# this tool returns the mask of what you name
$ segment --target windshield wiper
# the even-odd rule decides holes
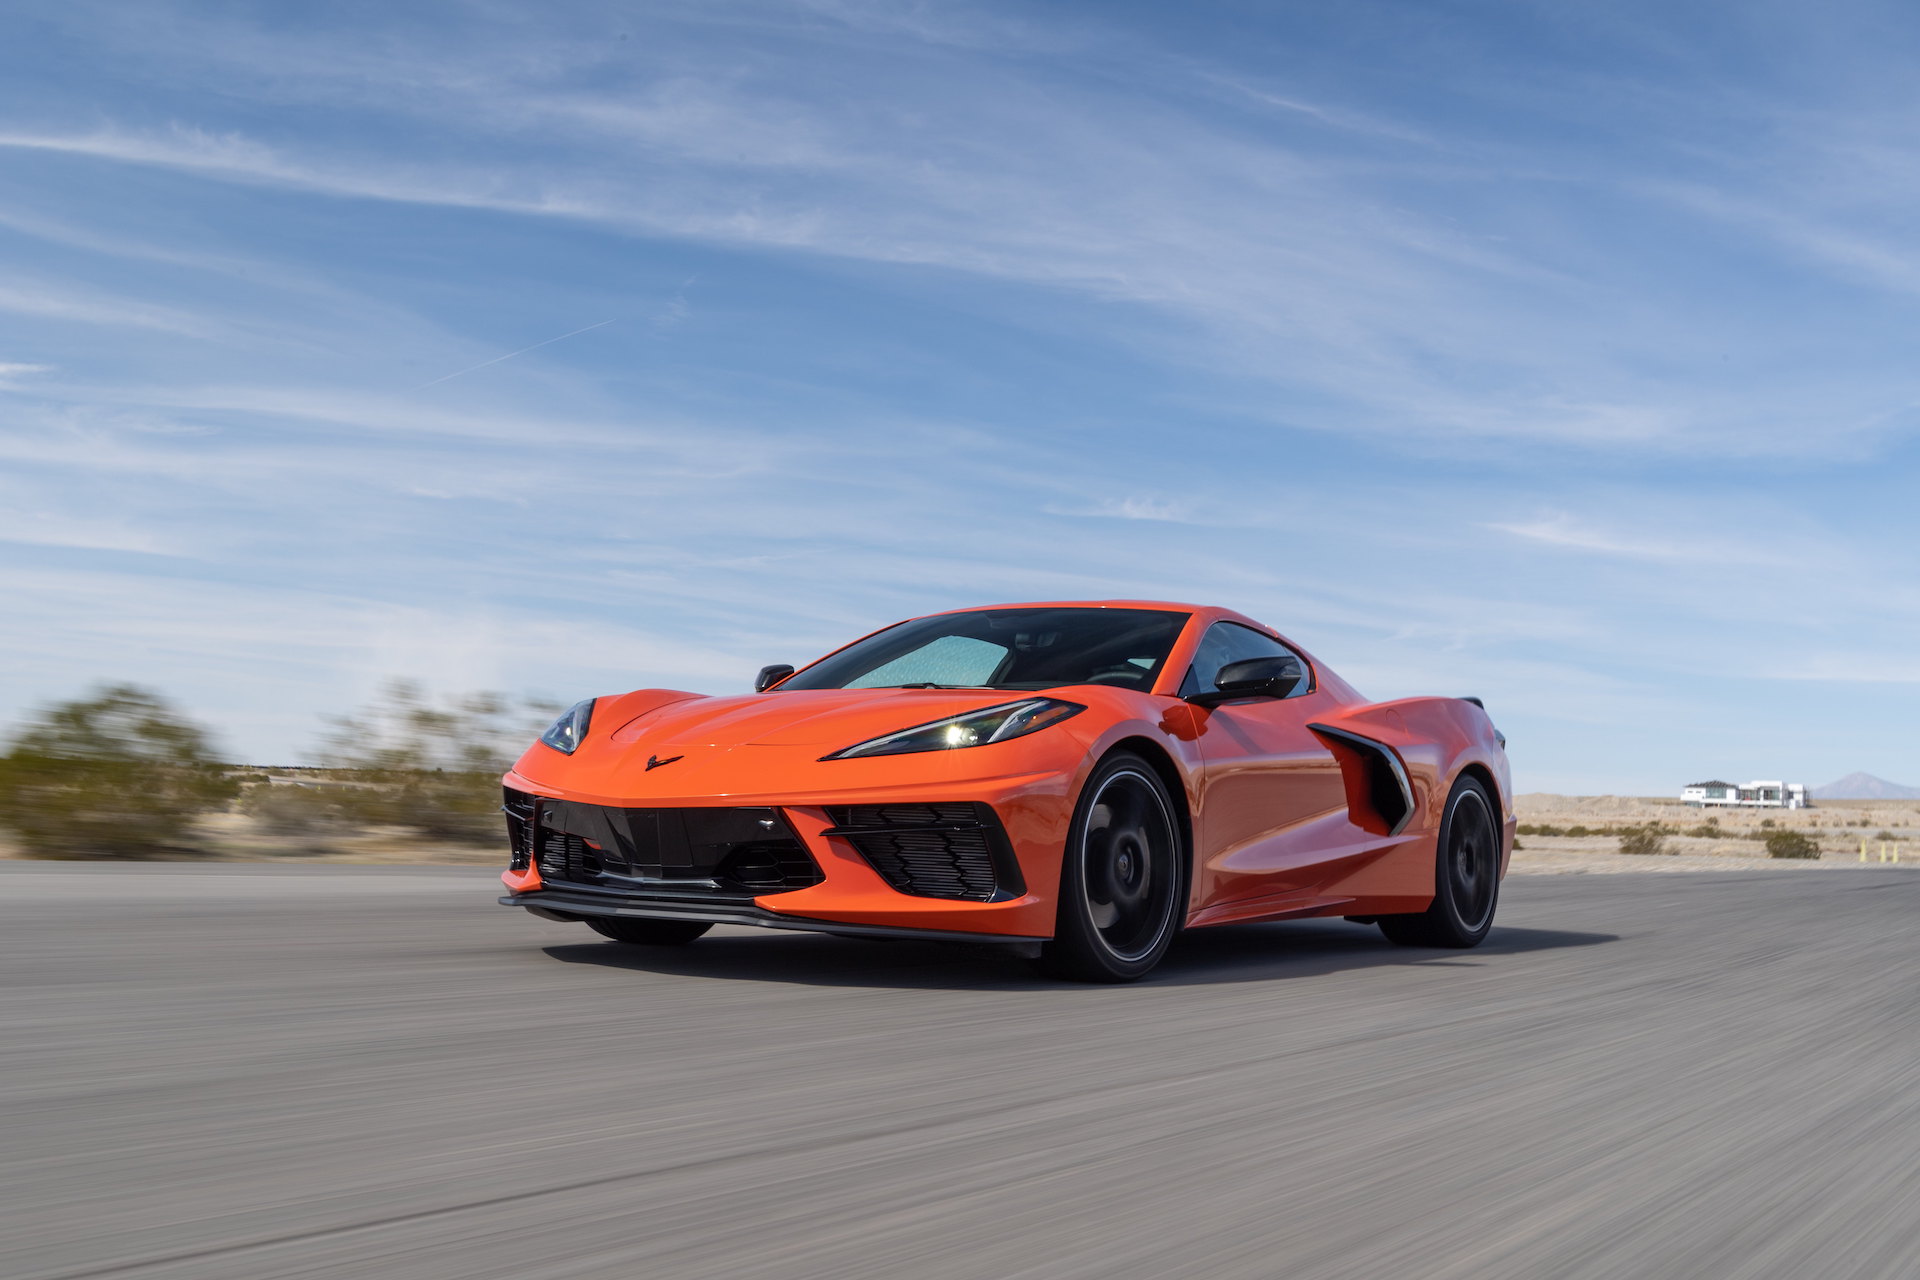
[[[927,681],[905,683],[892,686],[877,686],[880,687],[906,689],[943,689],[948,690],[990,688],[994,686],[974,686],[955,684],[944,684],[936,682]]]

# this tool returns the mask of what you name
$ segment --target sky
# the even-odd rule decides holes
[[[1301,643],[1370,697],[1479,694],[1505,732],[1520,790],[1662,794],[1704,777],[1825,781],[1855,770],[1920,783],[1920,358],[1920,11],[1902,3],[912,4],[205,4],[10,4],[0,78],[0,726],[109,679],[154,686],[208,725],[236,760],[311,759],[325,724],[402,675],[447,693],[494,688],[564,701],[645,686],[743,693],[761,664],[804,661],[887,622],[943,608],[1025,599],[1158,598],[1230,605]]]

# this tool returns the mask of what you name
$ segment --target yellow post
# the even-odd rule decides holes
[[[1868,860],[1867,855],[1868,847],[1868,843],[1867,839],[1862,837],[1860,847],[1860,862],[1865,864]]]

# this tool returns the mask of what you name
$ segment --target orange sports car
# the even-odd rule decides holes
[[[1183,928],[1331,914],[1380,927],[1393,943],[1470,948],[1489,932],[1515,829],[1505,741],[1475,698],[1424,697],[1371,704],[1315,656],[1261,624],[1224,608],[1138,601],[996,605],[920,617],[877,631],[803,667],[767,666],[743,697],[648,689],[581,702],[562,715],[503,778],[511,860],[503,903],[636,945],[686,944],[718,924],[1018,945],[1054,975],[1098,982],[1132,981],[1151,971]]]

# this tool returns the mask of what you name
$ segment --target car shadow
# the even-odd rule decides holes
[[[836,987],[973,990],[1010,989],[1089,989],[1086,985],[1047,978],[1035,972],[1028,961],[999,946],[865,939],[768,931],[766,936],[718,935],[681,947],[643,947],[598,940],[542,947],[544,954],[561,962],[676,976]],[[1353,969],[1405,966],[1477,966],[1505,956],[1602,944],[1618,940],[1618,935],[1497,925],[1482,946],[1468,951],[1394,946],[1375,928],[1332,919],[1213,927],[1183,934],[1143,985],[1162,986],[1264,981],[1320,976]]]

